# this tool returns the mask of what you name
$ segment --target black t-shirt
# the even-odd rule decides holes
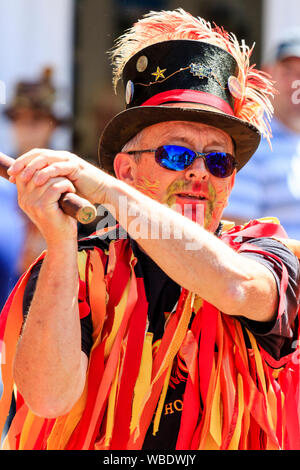
[[[257,239],[246,239],[247,243],[253,244],[264,251],[274,254],[280,258],[286,267],[289,275],[288,284],[285,296],[285,309],[280,323],[278,317],[272,322],[257,322],[242,317],[238,318],[254,335],[258,343],[270,354],[277,359],[291,351],[291,346],[296,336],[297,324],[297,310],[299,294],[299,263],[294,254],[278,241],[270,238],[261,238]],[[162,338],[167,317],[176,310],[176,306],[181,290],[180,286],[167,276],[151,258],[141,251],[136,243],[131,240],[132,249],[138,261],[135,267],[137,277],[143,277],[144,281],[147,300],[149,304],[148,309],[149,331],[153,333],[153,345]],[[143,449],[175,449],[180,423],[183,399],[187,376],[187,372],[180,360],[176,357],[166,398],[158,432],[153,436],[151,423],[143,445]],[[272,258],[253,252],[247,251],[246,246],[241,254],[252,258],[265,265],[273,274],[279,290],[282,270],[280,263]],[[92,345],[92,326],[90,314],[81,319],[82,339],[82,349],[88,356]],[[36,282],[41,264],[38,264],[34,269],[25,291],[23,309],[26,317],[33,295]]]

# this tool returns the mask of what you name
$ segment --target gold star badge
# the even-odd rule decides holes
[[[160,67],[157,67],[156,72],[155,72],[151,74],[155,76],[155,81],[156,81],[160,78],[165,78],[164,73],[166,70],[167,69],[162,69],[161,71]]]

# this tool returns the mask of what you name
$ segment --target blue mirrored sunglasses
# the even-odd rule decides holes
[[[198,158],[203,158],[207,170],[214,176],[221,178],[225,178],[231,176],[237,166],[237,164],[234,158],[231,154],[223,152],[211,152],[205,153],[197,152],[185,147],[173,145],[165,145],[157,148],[158,149],[134,150],[128,151],[125,153],[132,154],[150,152],[155,154],[155,160],[160,166],[169,170],[177,171],[181,171],[186,169],[193,164],[194,160]]]

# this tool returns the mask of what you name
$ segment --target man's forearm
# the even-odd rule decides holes
[[[243,315],[247,317],[264,321],[271,319],[276,305],[277,297],[274,280],[264,267],[255,262],[238,254],[215,236],[194,222],[144,195],[133,188],[122,182],[111,179],[111,185],[106,194],[106,206],[113,205],[117,219],[120,223],[154,261],[178,284],[196,293],[226,313],[234,315]],[[135,221],[139,216],[139,224],[143,224],[143,228],[138,231]],[[120,198],[127,201],[120,204]],[[269,303],[266,305],[267,298]]]
[[[78,310],[78,282],[77,259],[77,243],[73,239],[62,246],[58,246],[54,249],[49,249],[42,266],[34,295],[24,327],[17,348],[14,365],[14,375],[17,386],[30,408],[37,414],[49,417],[53,417],[65,413],[74,403],[80,395],[84,386],[86,365],[81,348],[81,339],[80,322]]]

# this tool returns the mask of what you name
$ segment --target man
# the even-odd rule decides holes
[[[100,140],[100,160],[105,172],[66,152],[34,150],[21,157],[10,170],[11,180],[17,184],[21,205],[42,232],[47,243],[47,250],[20,282],[4,310],[1,331],[8,363],[1,366],[6,382],[17,387],[17,412],[4,444],[4,448],[35,449],[258,449],[298,448],[299,444],[297,401],[299,366],[296,355],[299,261],[285,245],[285,234],[277,223],[252,222],[244,228],[225,229],[220,220],[234,182],[235,174],[253,154],[259,142],[258,128],[265,130],[261,107],[253,99],[253,86],[261,89],[259,102],[268,108],[268,95],[272,90],[269,81],[257,71],[248,68],[248,53],[223,31],[180,10],[147,14],[120,40],[114,54],[116,80],[123,74],[127,107],[108,124]],[[76,223],[59,209],[57,202],[62,193],[76,191],[94,203],[102,204],[111,210],[122,226],[112,232],[92,236],[80,242],[78,252]],[[2,414],[9,404],[10,396],[8,391],[2,398]]]
[[[230,206],[227,210],[226,215],[231,220],[244,221],[270,215],[278,217],[281,223],[291,238],[300,239],[300,109],[300,28],[294,28],[281,35],[273,49],[268,55],[264,68],[272,77],[278,92],[274,97],[274,117],[271,123],[273,137],[272,142],[272,152],[266,141],[262,141],[258,150],[245,169],[239,176],[236,181],[235,187],[230,198]]]

